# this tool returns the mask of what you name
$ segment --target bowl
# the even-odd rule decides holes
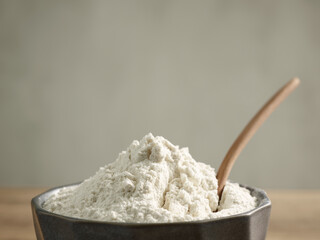
[[[36,235],[38,240],[69,240],[73,239],[82,240],[104,240],[108,239],[123,240],[143,240],[147,239],[158,240],[178,240],[176,239],[191,240],[264,240],[267,232],[270,212],[271,210],[271,202],[264,191],[260,189],[241,185],[249,190],[253,196],[257,198],[257,207],[252,210],[240,214],[216,219],[197,221],[166,223],[126,223],[97,221],[75,218],[56,214],[48,211],[42,207],[44,202],[52,195],[58,192],[61,188],[74,186],[80,183],[78,183],[64,186],[51,189],[33,198],[31,203],[33,218]]]

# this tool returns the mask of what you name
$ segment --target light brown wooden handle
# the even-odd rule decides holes
[[[274,95],[256,114],[246,126],[234,142],[230,148],[220,166],[217,174],[218,184],[218,194],[220,198],[224,187],[228,178],[235,161],[243,149],[258,129],[269,116],[288,95],[299,85],[300,81],[298,78],[294,78],[286,84],[279,90]]]

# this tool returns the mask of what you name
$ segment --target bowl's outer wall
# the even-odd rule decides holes
[[[70,218],[61,217],[47,212],[39,208],[49,193],[47,193],[32,200],[32,210],[34,223],[36,234],[38,240],[69,240],[73,239],[78,240],[106,240],[110,239],[121,240],[143,240],[147,239],[158,240],[178,240],[176,239],[188,240],[264,240],[266,236],[271,208],[270,200],[266,196],[260,201],[269,203],[250,214],[244,214],[231,218],[227,218],[218,220],[198,222],[162,224],[146,224],[138,225],[103,223],[105,222],[84,221],[70,220]]]

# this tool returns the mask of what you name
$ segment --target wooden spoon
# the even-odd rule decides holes
[[[218,184],[218,194],[220,200],[225,185],[230,173],[235,161],[243,149],[258,129],[269,116],[288,95],[299,85],[300,81],[298,78],[294,78],[286,84],[271,97],[271,98],[256,114],[246,126],[234,142],[230,148],[220,166],[217,174]]]

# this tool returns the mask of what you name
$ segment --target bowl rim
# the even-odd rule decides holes
[[[240,186],[245,188],[249,190],[251,195],[252,193],[255,197],[259,196],[260,200],[257,207],[248,211],[241,213],[229,216],[201,220],[189,221],[166,222],[154,223],[146,223],[124,222],[117,222],[98,220],[94,220],[82,218],[77,218],[63,215],[51,212],[47,210],[42,207],[43,203],[48,199],[48,197],[57,192],[62,188],[73,187],[82,183],[78,182],[76,183],[68,184],[55,187],[49,189],[44,192],[39,194],[31,199],[31,206],[35,209],[37,216],[39,212],[43,215],[49,215],[66,221],[73,222],[91,224],[98,224],[119,226],[134,227],[159,226],[165,226],[198,224],[203,223],[219,222],[226,221],[230,219],[249,217],[257,212],[261,211],[263,209],[271,207],[271,202],[267,195],[265,191],[259,188],[253,187],[248,186],[243,184],[239,184]]]

